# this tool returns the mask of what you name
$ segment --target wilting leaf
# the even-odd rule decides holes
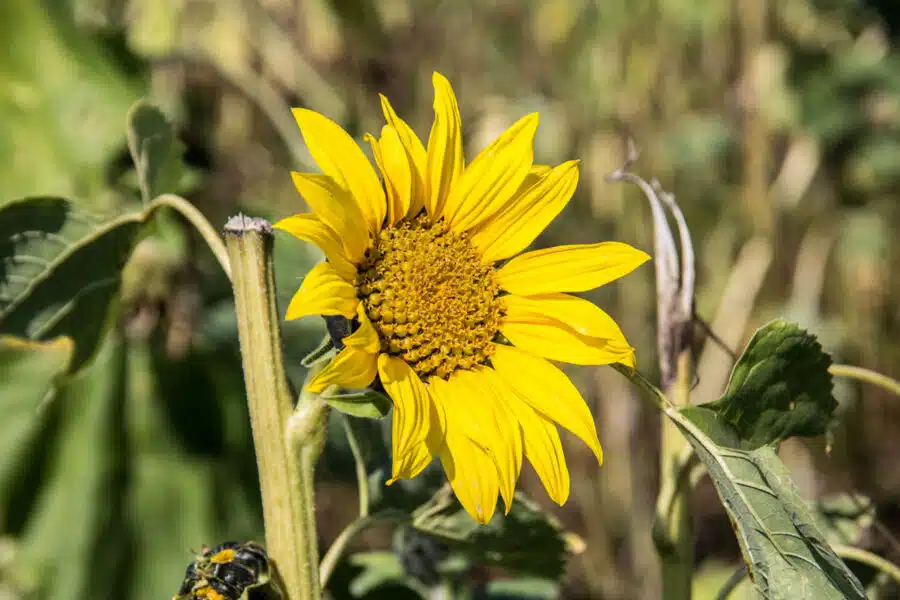
[[[28,456],[44,414],[38,408],[53,388],[55,378],[66,371],[73,352],[73,346],[69,338],[59,338],[45,343],[35,342],[0,335],[0,381],[4,391],[0,395],[0,460],[0,532],[7,527],[7,507],[14,482],[22,476],[18,466]]]
[[[166,118],[160,110],[144,101],[139,101],[133,105],[129,111],[127,120],[128,124],[127,133],[128,145],[137,173],[142,196],[145,205],[158,195],[165,192],[174,192],[181,174],[181,158],[182,148]]]
[[[351,416],[377,419],[386,416],[392,407],[392,402],[388,396],[375,390],[363,390],[365,391],[330,394],[324,394],[320,397],[334,409]]]
[[[655,179],[652,185],[628,170],[637,158],[637,149],[630,142],[627,163],[619,170],[607,176],[607,181],[625,181],[638,186],[649,202],[653,222],[654,236],[654,250],[653,254],[656,278],[657,306],[657,341],[661,381],[664,391],[674,382],[678,355],[690,346],[690,335],[693,316],[695,271],[693,245],[688,227],[673,195],[665,192]],[[669,208],[676,220],[681,248],[680,258],[666,214],[665,207]]]
[[[801,329],[797,325],[778,320],[771,323],[757,331],[735,366],[724,396],[718,400],[703,406],[718,413],[735,427],[742,447],[752,449],[794,436],[816,436],[824,433],[837,403],[832,394],[832,378],[828,371],[831,361],[814,336]]]
[[[421,531],[438,537],[452,548],[461,552],[469,559],[479,564],[495,566],[525,574],[557,580],[563,574],[568,553],[563,530],[555,520],[522,494],[517,492],[510,514],[504,516],[499,513],[486,525],[480,526],[470,517],[445,487],[414,513],[412,525]]]
[[[815,522],[812,513],[797,491],[785,467],[771,446],[764,446],[751,450],[740,449],[737,432],[720,416],[709,408],[691,407],[678,412],[673,410],[668,413],[688,439],[704,464],[730,517],[747,564],[757,588],[765,598],[791,600],[815,600],[846,598],[865,599],[865,594],[861,584],[831,549]]]
[[[92,356],[107,326],[109,306],[118,292],[121,272],[148,214],[137,213],[102,222],[78,211],[71,201],[54,197],[35,197],[14,201],[0,206],[0,332],[35,340],[45,340],[64,335],[73,339],[76,352],[69,369],[76,371]]]

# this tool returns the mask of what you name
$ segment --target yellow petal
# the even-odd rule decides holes
[[[428,438],[423,442],[418,443],[411,448],[398,466],[392,468],[392,476],[385,484],[390,485],[398,479],[403,478],[407,479],[415,477],[431,463],[435,455],[439,453],[444,443],[444,431],[434,424],[438,421],[432,419],[432,426]]]
[[[602,464],[602,452],[591,412],[579,392],[564,373],[546,360],[519,349],[498,344],[491,360],[498,375],[526,402],[540,414],[557,423],[581,439],[594,453],[598,461]]]
[[[559,246],[528,252],[512,259],[496,272],[496,279],[501,288],[514,294],[531,295],[552,292],[578,292],[593,289],[626,275],[645,262],[650,259],[649,255],[626,244],[617,242],[604,242],[595,244]]]
[[[347,346],[342,350],[320,371],[307,383],[306,387],[310,392],[319,393],[330,385],[335,384],[345,388],[358,389],[365,388],[371,384],[377,373],[377,355],[353,347]]]
[[[518,422],[505,401],[503,396],[515,394],[495,374],[493,370],[481,368],[469,371],[461,371],[458,376],[459,381],[467,386],[471,394],[470,401],[476,401],[468,406],[469,411],[487,410],[492,412],[493,428],[491,439],[485,445],[495,464],[499,478],[500,493],[505,503],[505,514],[511,509],[515,488],[521,469],[523,451],[521,433]]]
[[[448,199],[443,213],[453,230],[462,233],[488,220],[502,210],[518,189],[528,173],[533,161],[533,143],[539,120],[536,112],[519,120],[490,144],[467,166]]]
[[[447,382],[437,379],[434,389],[437,399],[444,407],[446,415],[446,432],[443,446],[438,455],[453,490],[461,504],[473,519],[482,524],[489,522],[495,512],[499,490],[499,480],[494,460],[485,450],[464,433],[470,417],[462,406],[456,403],[451,391],[452,386]]]
[[[629,345],[617,323],[604,311],[589,301],[566,294],[545,294],[525,297],[515,295],[503,296],[502,301],[507,313],[501,321],[500,331],[516,346],[537,355],[554,360],[583,365],[596,365],[620,362],[632,368],[636,367],[633,347]]]
[[[417,475],[430,464],[434,456],[438,454],[443,446],[446,426],[446,420],[442,405],[438,402],[431,383],[428,384],[430,400],[431,418],[429,433],[425,440],[412,446],[401,463],[386,484],[391,484],[399,478],[411,478]]]
[[[342,188],[328,175],[292,172],[292,178],[296,188],[318,218],[334,231],[346,251],[346,256],[353,263],[358,265],[370,243],[368,228],[359,205],[347,189]]]
[[[339,238],[335,232],[311,213],[304,213],[291,216],[281,220],[274,224],[274,228],[288,233],[302,240],[315,244],[324,254],[337,273],[347,282],[353,282],[356,276],[356,267],[349,262]]]
[[[366,133],[366,139],[371,145],[377,164],[382,172],[387,193],[387,224],[391,225],[406,216],[409,211],[410,201],[412,190],[412,180],[413,172],[409,157],[399,138],[398,134],[393,127],[387,125],[382,128],[382,137],[378,140]]]
[[[409,452],[426,441],[431,427],[432,417],[432,402],[427,387],[409,365],[401,359],[382,354],[378,357],[378,372],[383,386],[393,401],[394,406],[392,424],[392,473],[394,480],[409,468],[406,464]]]
[[[424,199],[425,207],[431,217],[436,220],[442,216],[447,198],[463,171],[464,165],[461,124],[457,102],[449,81],[436,71],[433,75],[433,83],[435,92],[434,103],[435,117],[428,141],[426,157],[426,195]]]
[[[427,441],[423,441],[416,444],[410,449],[402,459],[392,461],[392,476],[386,481],[386,485],[391,485],[399,479],[410,479],[415,477],[431,463],[435,454],[439,453],[440,445],[434,451]]]
[[[357,318],[360,324],[356,331],[342,338],[342,342],[347,346],[362,350],[374,355],[380,351],[380,340],[366,313],[364,305],[361,301],[357,308]]]
[[[538,181],[542,177],[553,169],[549,165],[537,164],[533,164],[524,182],[522,189],[529,187]]]
[[[551,169],[547,168],[543,174],[533,176],[530,187],[524,188],[529,183],[527,178],[516,197],[506,205],[505,209],[495,217],[482,224],[471,236],[472,243],[482,252],[482,259],[485,264],[505,259],[522,251],[529,246],[552,221],[568,203],[577,185],[579,175],[577,161],[570,161]]]
[[[566,503],[570,490],[570,476],[556,425],[544,416],[538,413],[523,400],[516,395],[506,396],[506,401],[520,424],[524,443],[524,454],[535,470],[552,500],[561,506]]]
[[[425,148],[410,126],[397,115],[387,98],[381,94],[381,103],[386,122],[395,129],[403,146],[409,157],[412,168],[412,193],[408,216],[413,217],[424,208],[426,166],[427,162]]]
[[[319,113],[304,108],[295,108],[292,112],[299,126],[310,153],[324,174],[329,176],[340,186],[350,191],[362,213],[369,231],[376,234],[380,229],[386,212],[385,196],[379,178],[365,155],[350,135],[334,122]]]
[[[291,320],[313,314],[334,316],[341,315],[350,318],[355,317],[359,300],[356,295],[355,287],[343,279],[328,262],[323,262],[312,268],[304,279],[300,287],[291,300],[286,313],[286,319]]]

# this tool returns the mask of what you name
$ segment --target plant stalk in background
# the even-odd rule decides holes
[[[287,598],[291,600],[318,600],[321,596],[318,575],[318,554],[313,492],[313,469],[322,449],[324,424],[327,412],[316,395],[303,394],[294,413],[293,397],[285,374],[274,289],[272,262],[272,229],[267,221],[239,215],[230,219],[224,228],[231,267],[246,389],[259,475],[268,552],[278,569]]]
[[[656,521],[654,525],[654,540],[660,555],[662,584],[665,599],[691,599],[693,568],[693,522],[689,504],[689,494],[690,486],[685,484],[685,472],[690,469],[692,454],[690,445],[673,421],[663,418],[661,425],[661,452],[660,461],[661,489],[657,504]],[[675,381],[666,393],[671,402],[676,407],[689,406],[692,365],[690,349],[685,349],[678,356]]]

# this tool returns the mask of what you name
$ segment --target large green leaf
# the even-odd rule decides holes
[[[498,514],[486,525],[478,525],[459,504],[446,486],[428,502],[414,512],[412,524],[416,529],[437,537],[478,564],[496,566],[525,574],[557,580],[564,572],[568,551],[563,529],[556,520],[520,493],[516,493],[512,508],[507,515]]]
[[[168,360],[146,342],[125,342],[113,331],[92,363],[60,384],[56,401],[47,407],[57,426],[45,439],[47,465],[36,498],[28,499],[25,525],[17,535],[18,555],[11,571],[15,587],[41,599],[169,598],[177,590],[187,565],[203,544],[213,545],[229,539],[262,539],[254,460],[239,374],[215,357],[191,354],[179,361]],[[20,473],[33,455],[27,455],[17,464]]]
[[[74,347],[68,338],[59,338],[43,343],[36,343],[6,336],[0,336],[0,379],[3,389],[0,397],[0,445],[0,532],[9,527],[7,509],[13,486],[21,476],[19,465],[33,450],[34,438],[46,413],[38,408],[52,390],[53,380],[67,370]]]
[[[83,213],[70,201],[54,197],[32,197],[0,205],[0,332],[42,341],[65,334],[75,341],[75,354],[70,369],[77,370],[93,355],[107,325],[109,307],[118,291],[122,269],[149,213],[137,213],[102,222]]]
[[[837,403],[832,394],[832,379],[828,369],[831,363],[830,357],[823,351],[816,337],[801,329],[795,324],[778,320],[768,324],[756,332],[734,368],[724,396],[718,400],[704,406],[718,413],[735,428],[742,448],[753,449],[794,436],[816,436],[824,433]]]
[[[730,517],[756,588],[767,598],[785,599],[866,598],[861,584],[831,549],[812,512],[798,492],[772,444],[793,435],[816,435],[824,432],[837,404],[831,394],[830,360],[814,337],[790,322],[775,321],[756,332],[734,369],[725,394],[720,400],[701,406],[666,411],[683,432],[706,467]]]
[[[824,536],[816,526],[814,517],[791,480],[789,473],[770,445],[751,450],[741,449],[737,432],[722,416],[706,407],[689,407],[679,412],[672,410],[667,412],[683,432],[706,467],[730,518],[755,585],[766,598],[790,600],[815,600],[853,598],[864,600],[865,594],[861,584],[831,549]]]
[[[107,590],[122,586],[117,576],[124,567],[126,532],[114,526],[121,522],[124,451],[121,417],[125,362],[121,342],[114,340],[105,345],[92,365],[78,374],[61,390],[53,408],[59,411],[61,426],[50,462],[49,476],[45,479],[22,538],[22,550],[14,573],[20,587],[31,591],[31,596],[51,600],[69,598],[114,598]]]

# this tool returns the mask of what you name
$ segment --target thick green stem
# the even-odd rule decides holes
[[[240,216],[230,218],[225,227],[226,243],[230,261],[247,397],[259,473],[267,549],[280,574],[287,600],[319,600],[321,596],[318,575],[318,550],[313,498],[313,471],[322,447],[326,410],[317,397],[301,397],[295,414],[291,392],[285,373],[275,297],[271,255],[273,238],[268,221]]]
[[[676,425],[669,419],[661,419],[661,450],[660,463],[661,491],[657,505],[656,521],[654,525],[654,539],[660,556],[662,572],[663,597],[669,600],[690,600],[693,569],[693,526],[689,505],[690,486],[681,484],[692,456],[690,445]],[[676,377],[668,393],[670,404],[679,407],[689,405],[692,365],[690,350],[685,350],[678,356]],[[669,489],[672,493],[661,493]]]

